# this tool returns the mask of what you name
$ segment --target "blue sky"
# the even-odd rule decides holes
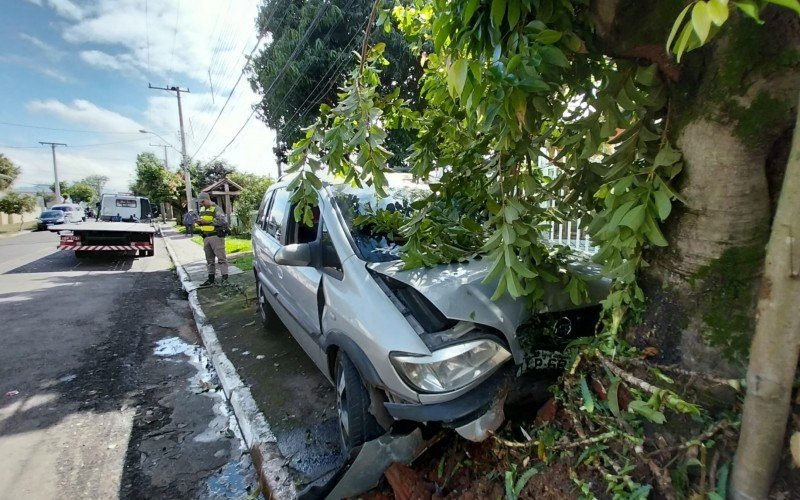
[[[69,144],[58,149],[59,179],[73,182],[93,173],[110,176],[109,191],[126,190],[133,177],[136,153],[149,150],[163,157],[163,148],[149,145],[168,142],[169,163],[175,168],[180,161],[177,105],[174,93],[148,89],[148,85],[189,87],[191,93],[182,95],[188,154],[204,161],[220,154],[246,120],[257,99],[245,78],[237,85],[215,128],[210,129],[241,71],[247,55],[257,42],[254,25],[258,2],[252,0],[4,0],[4,14],[0,18],[0,68],[0,151],[23,169],[17,187],[53,183],[52,160],[49,147],[39,146],[39,140]],[[275,135],[254,117],[235,141],[221,156],[244,171],[275,176],[276,168],[272,150]],[[141,128],[162,136],[138,133]]]

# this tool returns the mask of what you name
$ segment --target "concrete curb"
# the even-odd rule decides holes
[[[225,354],[214,329],[201,308],[197,295],[197,287],[192,281],[175,254],[167,238],[162,237],[168,253],[175,267],[183,288],[188,294],[189,302],[199,333],[220,380],[224,392],[231,405],[254,463],[258,471],[260,484],[265,498],[292,499],[297,498],[297,490],[286,466],[287,461],[278,448],[277,441],[263,413],[259,410],[250,390],[242,381],[233,365]],[[158,229],[160,235],[161,231],[160,225]]]

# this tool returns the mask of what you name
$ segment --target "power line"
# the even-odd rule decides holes
[[[242,68],[242,71],[231,89],[227,97],[215,119],[201,143],[189,160],[191,162],[202,148],[213,131],[232,96],[242,79],[245,73],[245,68]],[[257,49],[264,36],[259,36],[255,44],[247,57],[248,62],[250,60]]]
[[[318,11],[301,38],[298,42],[294,50],[286,62],[277,76],[273,80],[268,88],[264,93],[264,96],[269,95],[273,88],[281,78],[289,66],[297,56],[304,46],[312,31],[315,29],[327,8],[329,4],[324,3]],[[234,136],[210,162],[212,162],[224,153],[227,149],[238,137],[252,118],[256,111],[257,107],[253,107],[251,112],[243,124]]]
[[[0,122],[0,125],[45,130],[60,131],[84,133],[94,133],[107,135],[114,134],[127,135],[136,134],[139,132],[114,132],[102,130],[68,129],[70,128],[60,128],[37,126],[24,124],[9,122]]]
[[[169,69],[170,77],[172,77],[173,73],[174,54],[176,42],[178,28],[180,16],[181,6],[181,0],[178,0],[176,12],[175,25],[174,29],[172,45],[170,61],[170,65]]]

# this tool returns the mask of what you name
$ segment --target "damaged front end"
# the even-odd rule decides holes
[[[453,264],[430,269],[402,270],[402,264],[394,262],[368,264],[368,268],[379,285],[431,351],[430,355],[391,353],[390,359],[395,369],[407,385],[419,393],[419,403],[387,402],[384,406],[394,419],[422,422],[441,422],[471,441],[483,441],[504,422],[504,407],[510,388],[520,385],[513,383],[516,377],[529,370],[545,372],[562,368],[566,359],[562,351],[571,337],[593,334],[599,312],[598,306],[576,308],[562,290],[555,287],[545,295],[544,311],[533,315],[524,300],[514,300],[506,295],[497,301],[490,300],[495,286],[483,282],[490,263],[486,260],[474,260],[464,264]],[[588,282],[590,295],[595,304],[607,294],[607,283],[600,279]],[[594,269],[590,268],[584,275],[594,274]]]

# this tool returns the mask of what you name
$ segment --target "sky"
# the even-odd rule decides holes
[[[71,182],[99,173],[110,178],[105,191],[126,191],[134,178],[136,154],[149,151],[163,158],[165,143],[170,167],[179,166],[181,145],[176,93],[147,88],[179,86],[191,92],[181,94],[188,156],[205,162],[219,155],[242,171],[276,177],[278,167],[272,150],[276,135],[254,116],[246,121],[259,97],[253,93],[245,75],[235,86],[248,55],[258,42],[255,28],[258,0],[3,0],[3,14],[0,18],[0,126],[0,151],[22,169],[14,188],[54,183],[51,147],[39,145],[40,141],[68,144],[56,149],[59,180]],[[228,148],[224,148],[244,125],[242,132]],[[222,107],[230,93],[230,103]]]

